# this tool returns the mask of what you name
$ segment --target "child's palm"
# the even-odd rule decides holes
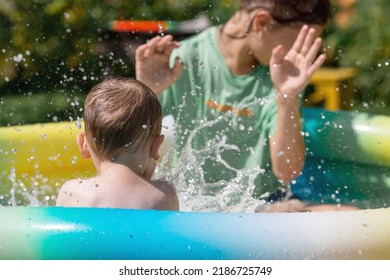
[[[323,63],[325,60],[325,55],[320,55],[317,59],[316,57],[321,45],[321,38],[314,39],[314,30],[309,31],[307,26],[304,26],[298,36],[293,46],[286,55],[282,46],[278,46],[273,50],[270,65],[270,71],[272,82],[279,93],[289,97],[295,98],[307,85],[313,75]]]
[[[163,37],[154,37],[150,42],[137,48],[136,55],[136,78],[141,81],[151,88],[157,94],[168,88],[179,76],[182,69],[181,64],[177,59],[173,68],[169,68],[169,59],[173,49],[179,46],[177,42],[172,41],[171,36]]]

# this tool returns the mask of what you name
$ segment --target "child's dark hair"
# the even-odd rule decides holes
[[[272,17],[277,23],[282,24],[297,23],[316,24],[325,25],[331,16],[331,5],[329,0],[241,0],[240,10],[252,11],[258,9],[263,9],[269,12]]]
[[[85,134],[90,146],[99,158],[107,160],[113,160],[124,150],[132,152],[141,147],[152,135],[160,135],[162,126],[162,113],[161,106],[157,97],[150,88],[139,81],[133,79],[120,77],[114,77],[105,80],[91,89],[85,100],[84,109]]]

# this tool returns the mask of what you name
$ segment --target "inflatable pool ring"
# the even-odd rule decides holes
[[[0,207],[0,259],[89,259],[93,260],[102,259],[155,259],[207,259],[211,260],[230,259],[390,259],[390,208],[382,209],[334,212],[258,214],[220,213],[200,213],[145,210],[86,208],[35,207]]]
[[[307,152],[303,173],[292,186],[293,193],[302,199],[316,203],[334,203],[353,204],[363,208],[390,207],[390,117],[386,116],[344,111],[333,112],[311,108],[305,108],[304,113],[305,123],[304,127]]]
[[[390,117],[348,112],[330,112],[317,109],[305,109],[305,140],[307,148],[307,157],[303,174],[291,184],[294,194],[309,202],[344,203],[374,209],[368,210],[315,213],[246,214],[234,213],[201,213],[115,209],[40,207],[9,207],[9,192],[16,201],[18,194],[13,193],[15,189],[53,187],[44,191],[44,199],[56,196],[58,188],[65,180],[79,176],[91,176],[95,171],[90,161],[80,158],[74,139],[81,128],[74,123],[54,123],[0,128],[0,168],[1,172],[0,215],[0,259],[390,259],[390,195]],[[16,204],[23,205],[22,199]]]

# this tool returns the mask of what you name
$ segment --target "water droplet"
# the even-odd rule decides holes
[[[22,61],[23,59],[23,54],[19,53],[21,54],[17,54],[19,55],[13,57],[13,60],[18,63]]]
[[[73,156],[71,162],[72,164],[76,164],[77,162],[77,156]]]

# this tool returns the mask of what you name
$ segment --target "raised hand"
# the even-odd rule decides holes
[[[321,38],[314,38],[316,37],[314,28],[310,28],[305,24],[301,29],[291,49],[285,55],[285,51],[282,45],[277,46],[273,50],[270,62],[270,72],[272,81],[275,88],[282,97],[288,99],[297,99],[298,95],[308,84],[313,75],[321,66],[324,62],[326,58],[324,54],[317,57],[317,55],[320,49],[322,42]]]
[[[155,37],[145,44],[138,47],[136,51],[136,78],[144,83],[149,87],[157,94],[168,88],[180,75],[183,66],[177,58],[173,68],[169,68],[169,58],[173,50],[181,45],[178,42],[174,41],[172,35],[168,35],[163,37],[159,36]]]

